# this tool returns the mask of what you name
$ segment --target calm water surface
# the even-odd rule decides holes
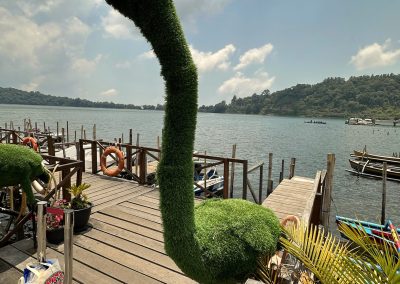
[[[291,156],[296,158],[296,175],[314,178],[316,171],[326,168],[326,155],[333,152],[336,156],[332,214],[336,214],[374,221],[380,220],[382,181],[354,177],[344,170],[349,167],[348,158],[353,149],[361,149],[366,145],[369,152],[380,154],[390,155],[394,152],[400,152],[400,128],[371,126],[346,126],[343,119],[325,119],[326,125],[303,123],[307,118],[224,114],[214,114],[198,113],[195,149],[201,152],[207,151],[209,155],[231,156],[232,144],[237,144],[237,158],[249,160],[249,167],[260,161],[268,162],[268,152],[274,153],[273,169],[274,183],[277,185],[282,158],[288,166]],[[87,138],[91,138],[92,128],[95,123],[98,137],[110,142],[122,135],[127,139],[130,127],[136,133],[140,133],[140,144],[150,147],[156,147],[157,136],[161,136],[163,112],[154,111],[121,110],[107,109],[0,105],[0,126],[13,121],[15,127],[22,127],[24,118],[30,118],[32,122],[37,122],[39,128],[43,129],[43,121],[55,132],[57,120],[60,128],[69,123],[70,138],[75,130],[80,135],[81,124],[87,130]],[[400,224],[400,214],[398,207],[400,196],[400,183],[388,182],[387,189],[387,216],[398,225]],[[253,187],[257,187],[256,180]],[[240,182],[237,177],[238,187]],[[286,166],[286,176],[288,171]]]

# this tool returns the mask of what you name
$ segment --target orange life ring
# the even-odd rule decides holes
[[[289,215],[287,216],[283,219],[282,220],[280,223],[284,228],[288,222],[292,222],[295,226],[298,226],[300,223],[300,221],[298,217],[294,215]]]
[[[101,156],[100,163],[101,169],[105,175],[112,176],[116,176],[123,170],[124,166],[124,158],[123,154],[120,150],[115,147],[111,146],[112,147],[107,147]],[[114,167],[113,169],[108,169],[106,166],[106,160],[108,155],[113,153],[117,155],[118,161],[118,167]]]
[[[22,142],[23,145],[27,145],[29,143],[31,144],[31,148],[33,148],[33,150],[37,152],[38,148],[37,141],[32,137],[25,137]]]

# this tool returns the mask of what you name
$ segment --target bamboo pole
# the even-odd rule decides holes
[[[383,162],[382,175],[383,182],[382,185],[382,201],[381,220],[381,224],[384,225],[386,220],[385,213],[386,215],[386,190],[387,172],[387,162]]]
[[[230,190],[230,198],[233,198],[234,183],[235,171],[235,163],[233,162],[231,162],[231,167]],[[237,146],[238,145],[234,144],[232,146],[232,158],[235,159],[236,157],[236,150]]]

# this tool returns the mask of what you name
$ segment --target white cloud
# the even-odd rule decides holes
[[[196,18],[201,15],[206,15],[215,14],[221,11],[225,6],[231,2],[231,0],[175,0],[174,2],[179,16],[184,22],[194,23]]]
[[[230,65],[229,57],[234,53],[235,49],[234,45],[230,44],[223,48],[213,53],[211,52],[203,52],[198,50],[191,46],[190,45],[190,50],[194,61],[199,71],[200,72],[204,72],[209,71],[214,69],[227,70]]]
[[[104,97],[114,97],[118,95],[118,91],[115,89],[113,88],[102,92],[100,95]]]
[[[257,48],[251,49],[244,53],[239,59],[240,63],[234,67],[235,72],[236,71],[242,69],[249,65],[256,63],[261,64],[264,62],[266,57],[271,53],[273,49],[273,45],[269,43],[259,48]]]
[[[19,7],[24,13],[26,16],[30,17],[34,16],[40,13],[48,13],[53,9],[57,7],[63,1],[61,0],[32,0],[28,1],[16,1],[16,3]]]
[[[358,70],[362,70],[370,68],[378,67],[382,67],[395,64],[400,58],[400,49],[394,49],[390,50],[390,46],[391,40],[387,39],[383,45],[376,43],[366,46],[360,49],[356,55],[352,56],[350,61]]]
[[[135,26],[133,22],[123,16],[117,11],[114,9],[110,9],[107,15],[102,18],[102,25],[107,35],[119,39],[142,39],[139,29]]]
[[[152,50],[145,52],[141,54],[138,56],[140,60],[141,59],[151,59],[156,58],[156,56],[153,50]]]
[[[38,90],[38,88],[42,82],[46,79],[45,76],[40,76],[35,78],[30,82],[29,83],[20,85],[20,87],[19,88],[26,91],[34,91]]]
[[[72,70],[76,71],[83,74],[87,74],[91,73],[95,70],[97,65],[100,61],[103,55],[99,54],[92,60],[89,60],[85,58],[78,58],[73,61],[71,66]]]
[[[115,64],[115,67],[119,69],[127,69],[131,67],[132,65],[130,61],[125,61],[123,62],[119,62]]]
[[[239,97],[244,97],[252,95],[254,93],[259,93],[266,89],[269,89],[272,85],[276,77],[270,77],[267,72],[261,71],[256,71],[253,77],[247,77],[243,74],[241,72],[237,72],[234,77],[231,78],[226,81],[218,88],[218,92],[223,95],[236,95]]]

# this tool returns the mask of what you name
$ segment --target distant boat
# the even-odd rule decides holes
[[[360,151],[354,150],[354,155],[352,155],[358,159],[374,161],[381,162],[386,162],[389,164],[397,165],[400,166],[400,158],[396,157],[388,156],[384,156],[380,155],[370,154],[364,151]]]
[[[350,118],[344,122],[347,124],[352,125],[375,125],[375,123],[373,119],[367,118],[364,119],[360,118]]]
[[[327,122],[323,121],[313,120],[315,121],[311,120],[309,121],[304,121],[304,123],[308,123],[319,124],[327,124],[325,123]]]

